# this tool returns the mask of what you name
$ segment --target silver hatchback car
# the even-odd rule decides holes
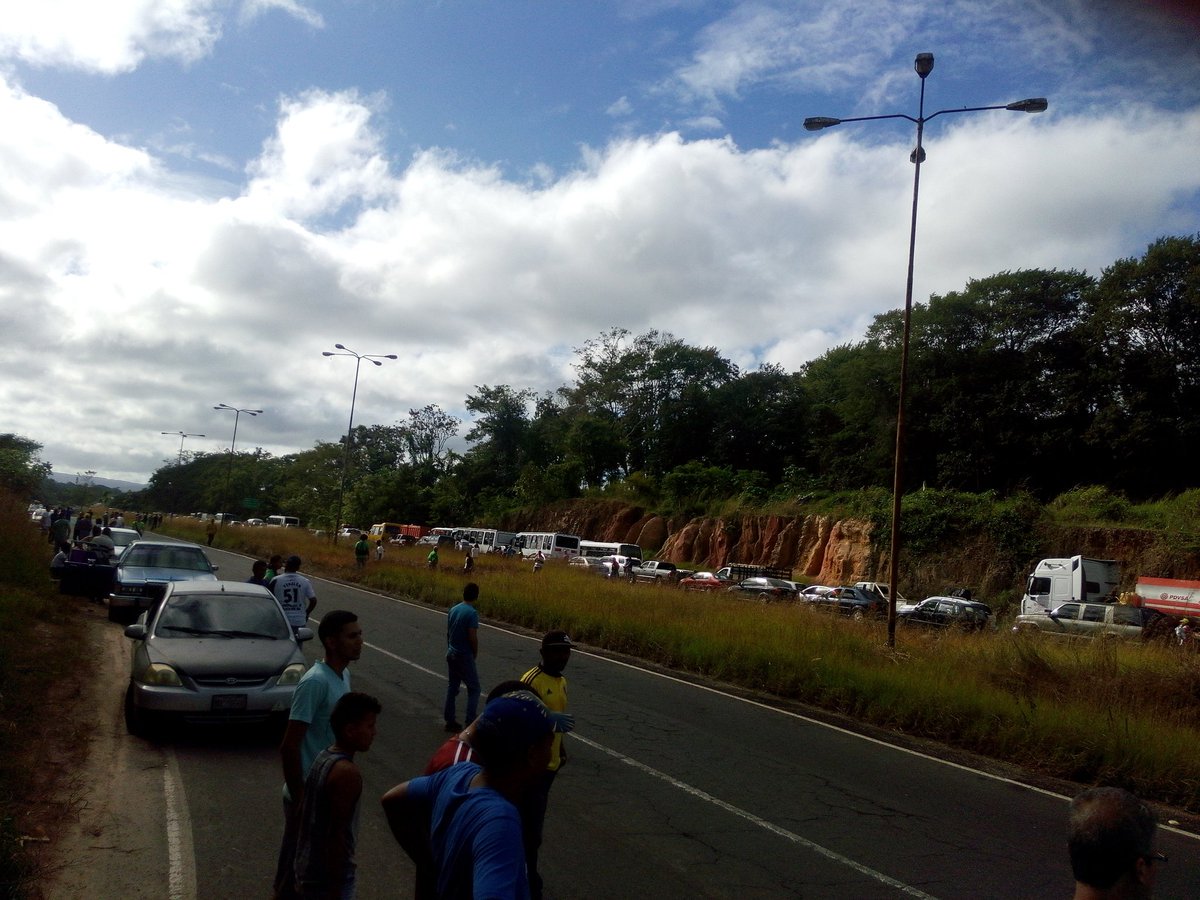
[[[293,631],[279,603],[265,587],[241,582],[177,582],[169,585],[161,603],[125,629],[125,636],[134,641],[130,677],[125,696],[125,723],[131,734],[149,736],[169,719],[189,723],[243,723],[272,720],[285,723],[295,687],[307,666],[300,644],[314,636],[306,626]]]

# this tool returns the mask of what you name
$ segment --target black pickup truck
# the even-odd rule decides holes
[[[788,581],[792,580],[792,569],[787,568],[748,564],[728,564],[714,573],[717,577],[735,584],[739,583],[747,578],[758,577],[774,578]]]

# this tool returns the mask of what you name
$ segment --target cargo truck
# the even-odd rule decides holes
[[[1073,556],[1068,558],[1051,558],[1040,560],[1028,580],[1020,611],[1022,615],[1044,615],[1061,604],[1069,602],[1090,603],[1111,602],[1115,600],[1120,574],[1118,561]]]

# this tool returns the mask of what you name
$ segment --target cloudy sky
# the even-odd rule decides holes
[[[769,361],[794,369],[834,345],[859,339],[875,314],[902,305],[911,199],[913,124],[898,119],[804,132],[805,116],[917,115],[916,52],[935,53],[925,112],[1048,96],[1051,108],[1040,116],[1003,111],[941,116],[925,127],[915,297],[962,288],[967,279],[1030,266],[1099,271],[1163,235],[1200,233],[1200,17],[1185,0],[839,0],[593,0],[42,0],[9,5],[0,21],[0,356],[0,428],[39,441],[55,470],[142,481],[180,448],[176,431],[203,433],[187,450],[227,450],[234,416],[212,410],[219,403],[266,410],[240,422],[237,447],[285,454],[337,439],[346,427],[355,361],[321,356],[335,344],[400,359],[361,371],[355,423],[389,425],[431,402],[466,420],[464,397],[483,383],[551,390],[571,379],[572,349],[612,327],[668,331],[696,346],[714,346],[747,370]]]

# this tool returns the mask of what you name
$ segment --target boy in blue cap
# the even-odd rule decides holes
[[[499,897],[525,898],[529,897],[521,819],[517,806],[530,784],[547,768],[555,726],[545,706],[529,695],[504,695],[489,702],[475,724],[473,743],[476,761],[459,763],[430,776],[417,777],[390,790],[383,801],[392,830],[403,847],[420,847],[427,838],[437,870],[437,897],[444,898]]]

